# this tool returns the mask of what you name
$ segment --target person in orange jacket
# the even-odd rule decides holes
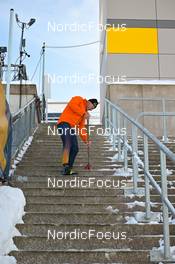
[[[62,174],[65,175],[73,175],[78,174],[72,170],[73,165],[77,154],[78,154],[79,149],[78,144],[76,133],[78,132],[82,140],[85,144],[89,144],[88,139],[87,130],[86,132],[85,122],[87,118],[88,120],[90,116],[88,111],[90,111],[96,108],[98,104],[98,103],[97,99],[90,99],[88,100],[79,96],[74,96],[68,103],[58,120],[58,128],[59,134],[61,137],[63,145],[63,150],[62,161],[63,169]]]

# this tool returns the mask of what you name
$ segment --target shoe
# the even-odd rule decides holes
[[[62,172],[62,175],[69,175],[70,169],[69,165],[64,165]]]
[[[62,175],[77,175],[78,173],[72,170],[69,166],[70,165],[65,165],[62,172]]]
[[[12,180],[8,180],[0,178],[0,186],[7,186],[14,187],[14,186],[11,181]]]
[[[78,173],[72,170],[70,170],[69,173],[69,175],[78,175]]]

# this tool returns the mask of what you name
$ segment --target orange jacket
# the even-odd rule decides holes
[[[68,103],[58,120],[58,124],[62,122],[66,122],[70,124],[71,127],[75,127],[76,126],[79,130],[81,139],[85,142],[87,142],[87,133],[85,127],[85,118],[84,116],[87,110],[86,108],[87,104],[87,100],[83,98],[80,96],[74,96],[76,97],[72,97],[72,98]]]

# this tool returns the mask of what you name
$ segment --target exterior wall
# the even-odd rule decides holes
[[[172,70],[175,68],[175,11],[175,0],[169,0],[165,1],[163,0],[131,0],[107,0],[107,23],[115,26],[115,29],[108,30],[107,35],[107,41],[108,63],[107,72],[119,77],[122,74],[126,76],[127,80],[136,79],[175,79],[175,71]],[[121,29],[117,31],[117,25],[126,24],[126,30],[122,31]],[[129,69],[134,68],[134,71]]]
[[[12,84],[10,90],[10,109],[13,114],[19,110],[19,89],[20,89],[19,85],[15,84]],[[25,106],[36,94],[37,96],[37,92],[36,85],[28,84],[22,86],[22,106]],[[4,86],[4,91],[5,89],[5,84]]]
[[[107,76],[111,76],[111,82],[101,84],[101,119],[102,121],[104,107],[103,102],[106,95],[107,86],[113,83],[120,82],[124,78],[126,83],[129,81],[140,80],[140,83],[150,82],[154,80],[167,81],[168,84],[170,79],[175,81],[175,11],[175,0],[124,0],[100,0],[100,15],[103,9],[104,18],[103,23],[108,25],[107,30],[102,34],[105,34],[105,42],[100,38],[103,44],[101,48],[101,54],[100,61],[101,69],[100,73],[103,77]],[[142,92],[142,85],[137,88],[141,90],[136,93],[136,96],[144,96],[151,97],[160,96],[160,87],[165,91],[162,95],[167,97],[170,90],[169,86],[151,86],[155,89],[147,89]],[[133,95],[132,84],[131,87],[131,94],[129,88],[120,90],[119,87],[114,85],[116,94],[119,93],[120,97]],[[174,89],[173,85],[170,96],[175,98]],[[123,25],[125,25],[125,30],[123,30]],[[139,111],[139,107],[135,110]],[[174,111],[173,107],[171,110]]]
[[[175,98],[175,85],[136,85],[132,84],[132,85],[117,84],[115,85],[110,85],[107,90],[107,97],[114,103],[120,106],[132,117],[136,118],[140,112],[162,112],[163,110],[162,101],[160,100],[153,101],[151,98],[157,99],[163,98],[170,99]],[[145,117],[137,120],[144,125],[148,129],[153,133],[158,136],[163,136],[163,121],[162,117]],[[174,136],[175,132],[175,117],[167,117],[168,134]],[[166,112],[175,112],[175,101],[170,101],[166,100],[165,107]],[[136,100],[136,98],[150,98],[149,100]],[[123,100],[127,98],[135,98],[135,100]]]

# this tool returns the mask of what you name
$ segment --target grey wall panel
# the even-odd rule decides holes
[[[108,18],[116,18],[120,19],[124,18],[129,19],[133,18],[134,19],[156,19],[155,4],[155,0],[107,0],[108,16]],[[165,0],[163,1],[167,2]]]
[[[174,53],[175,55],[175,29],[159,29],[159,50],[160,54],[163,53]]]
[[[175,78],[175,55],[160,55],[160,73],[161,77],[171,78]]]
[[[175,28],[175,20],[161,20],[143,19],[116,19],[112,18],[114,19],[107,19],[107,23],[108,25],[118,27],[118,25],[125,24],[126,24],[127,28],[162,28],[168,29],[169,27],[171,29]]]
[[[175,20],[175,1],[173,0],[157,0],[157,11],[158,19],[173,20]]]
[[[124,76],[136,78],[146,78],[150,77],[158,79],[158,56],[156,55],[152,55],[132,54],[108,54],[107,65],[107,74],[113,76]]]

